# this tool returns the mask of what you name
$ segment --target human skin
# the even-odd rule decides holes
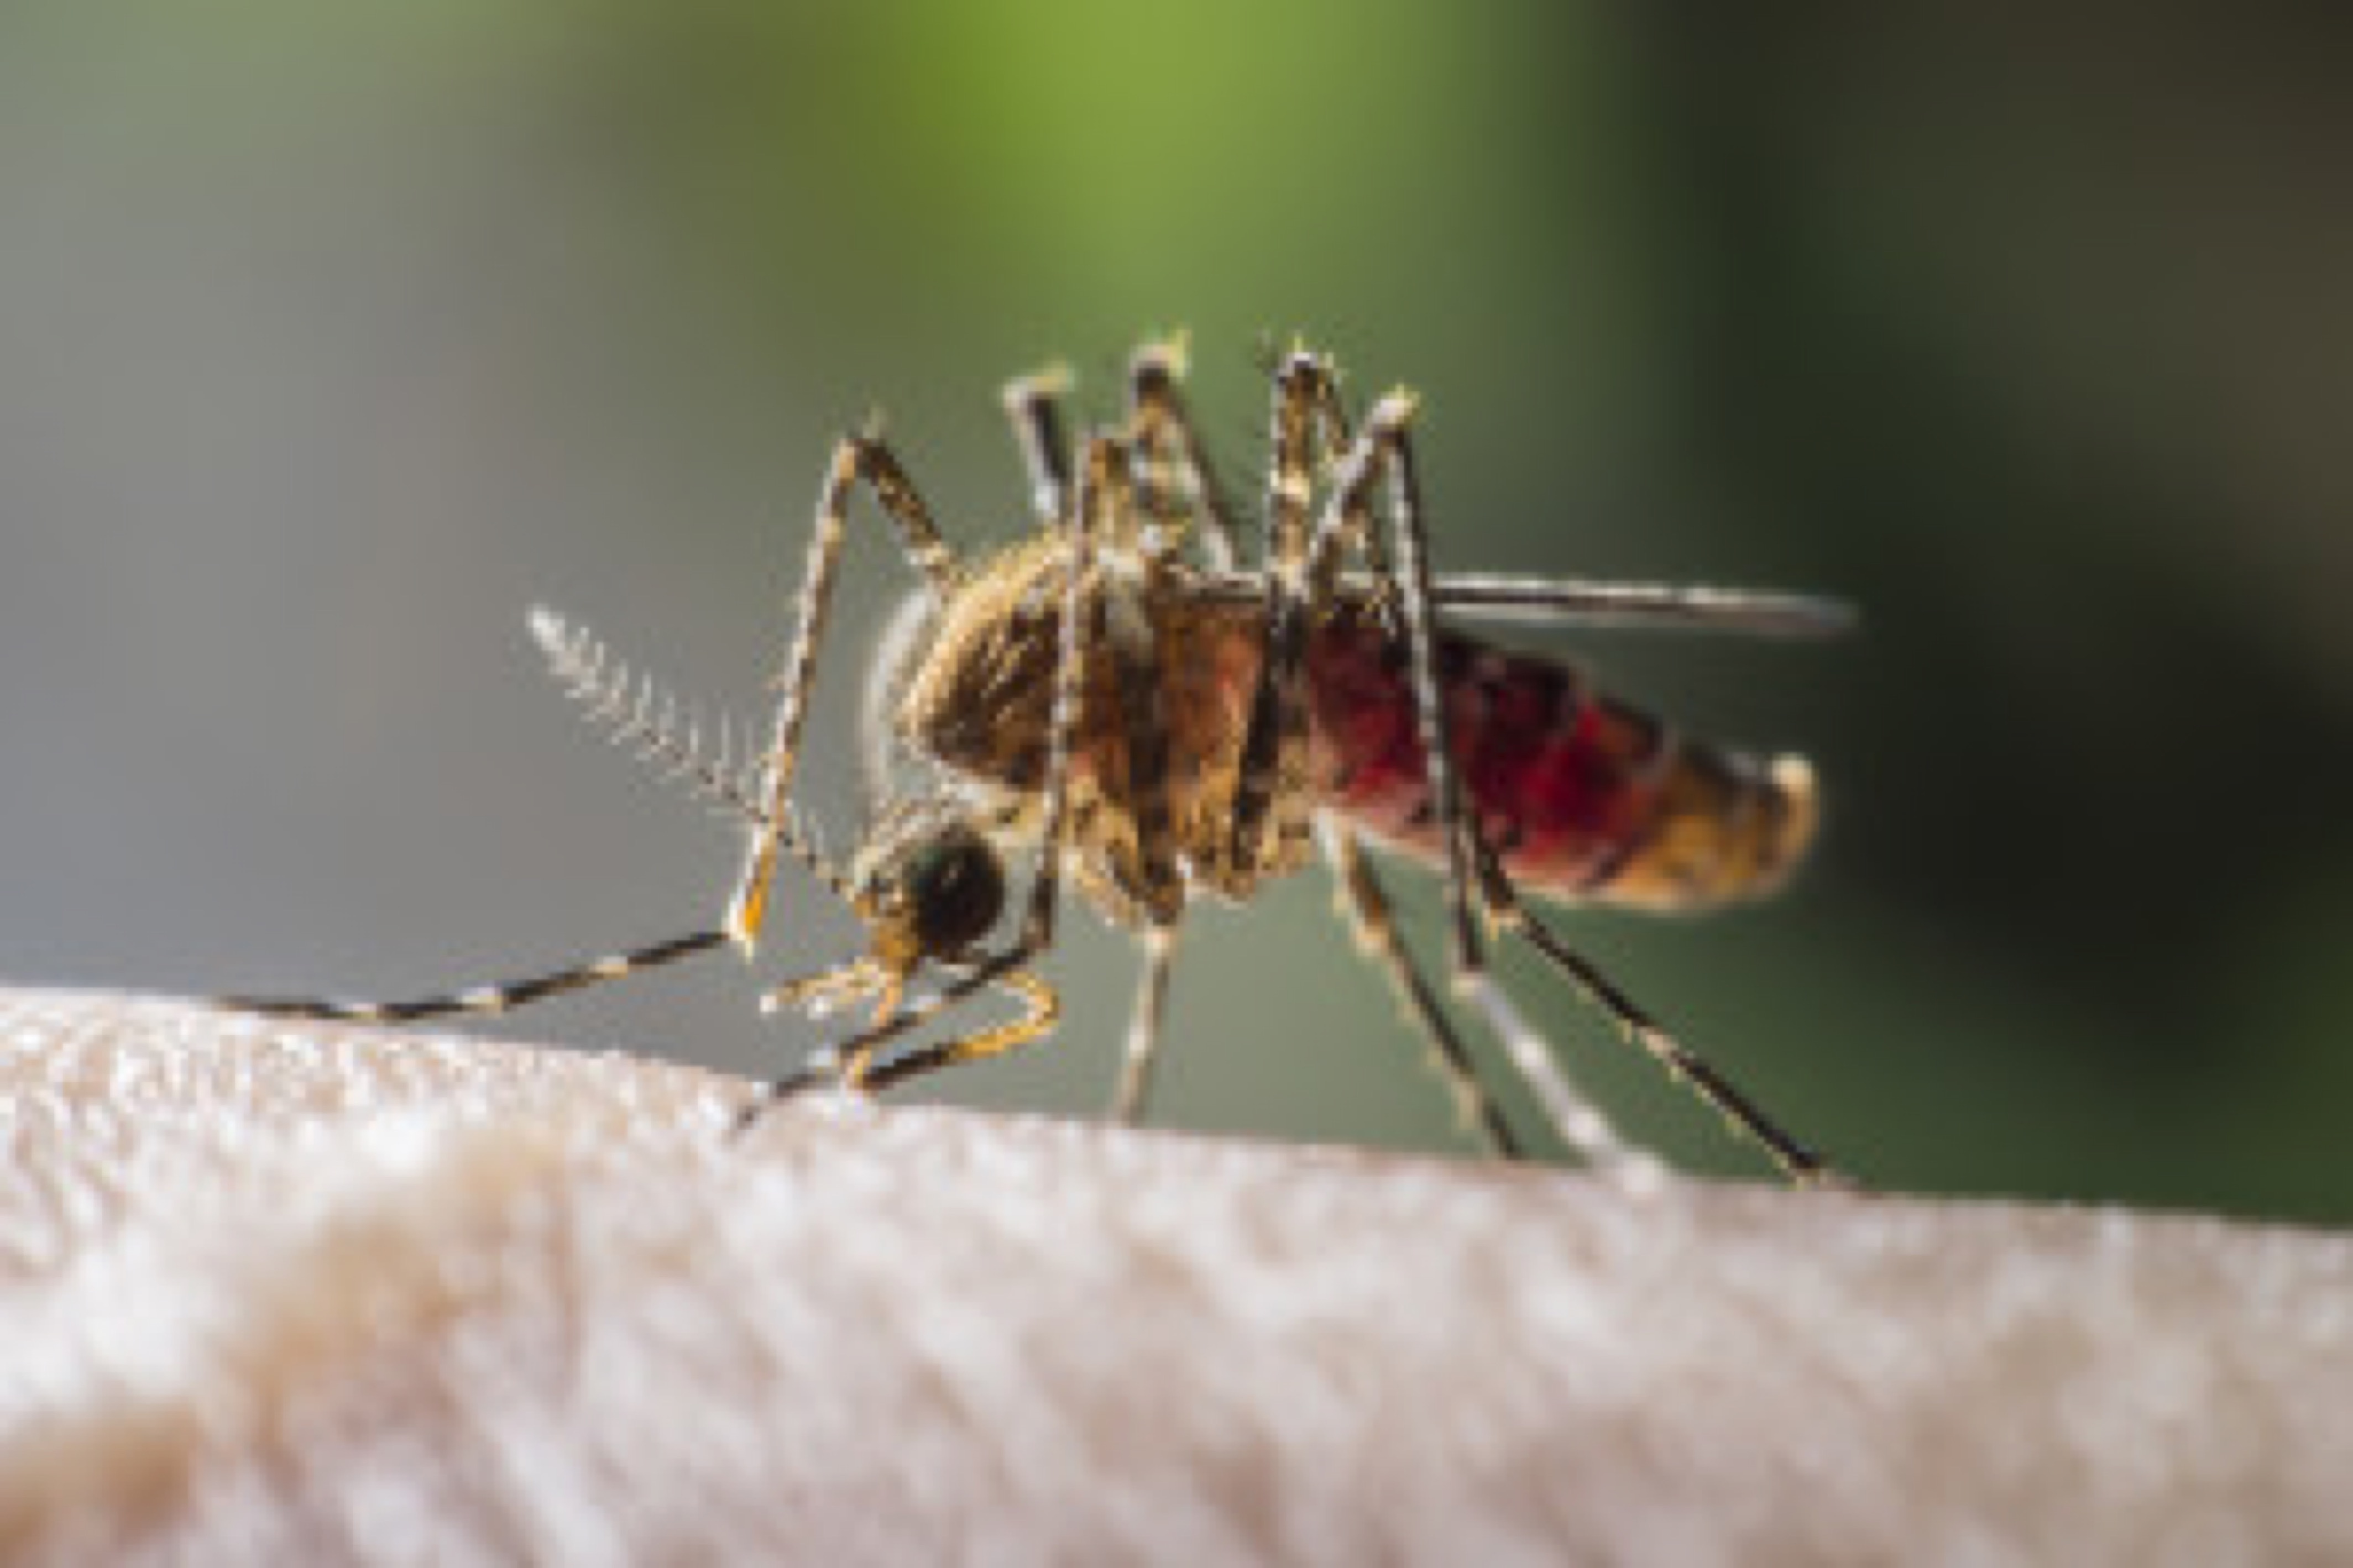
[[[26,1560],[678,1562],[2194,1562],[2353,1560],[2353,1244],[2338,1236],[2112,1210],[1808,1193],[1676,1181],[1636,1195],[1570,1172],[1271,1145],[822,1098],[780,1110],[742,1139],[724,1131],[748,1085],[649,1060],[231,1015],[94,994],[0,993],[0,1090],[9,1148],[0,1237],[0,1557]]]

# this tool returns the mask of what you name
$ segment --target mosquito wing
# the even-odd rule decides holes
[[[1438,610],[1467,619],[1554,626],[1711,631],[1784,638],[1821,638],[1848,633],[1859,623],[1853,607],[1838,600],[1796,593],[1682,584],[1536,578],[1488,574],[1438,574],[1431,589]],[[1252,573],[1204,574],[1199,591],[1220,602],[1256,604],[1265,596],[1262,579]],[[1345,580],[1367,587],[1365,578]]]
[[[1432,584],[1437,607],[1467,618],[1588,626],[1703,630],[1779,637],[1814,638],[1852,631],[1859,618],[1852,605],[1824,597],[1784,592],[1669,584],[1609,582],[1577,579],[1543,579],[1488,574],[1440,574]]]

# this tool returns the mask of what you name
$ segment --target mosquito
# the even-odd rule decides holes
[[[1059,999],[1033,965],[1053,944],[1065,879],[1103,919],[1134,935],[1143,961],[1111,1116],[1132,1124],[1147,1108],[1181,921],[1203,897],[1238,903],[1322,855],[1356,945],[1382,971],[1469,1131],[1492,1155],[1525,1154],[1422,961],[1402,940],[1371,844],[1443,876],[1451,986],[1502,1043],[1563,1144],[1620,1174],[1647,1164],[1582,1096],[1493,973],[1489,944],[1516,938],[1799,1184],[1851,1185],[1566,942],[1526,900],[1651,910],[1698,910],[1772,892],[1805,854],[1819,821],[1813,771],[1801,756],[1757,754],[1680,735],[1659,719],[1597,689],[1572,664],[1493,646],[1444,623],[1451,617],[1824,636],[1851,624],[1837,602],[1769,591],[1432,573],[1411,432],[1418,399],[1396,389],[1353,425],[1331,359],[1297,344],[1275,363],[1261,539],[1254,566],[1182,395],[1183,339],[1147,341],[1130,359],[1124,416],[1071,439],[1063,412],[1071,379],[1060,367],[1014,379],[1002,396],[1030,487],[1035,531],[976,558],[951,549],[906,469],[873,425],[838,440],[827,467],[765,743],[724,722],[708,745],[702,721],[568,621],[535,609],[531,626],[557,678],[608,733],[669,770],[745,831],[744,864],[723,921],[712,928],[533,977],[400,1004],[248,998],[233,1005],[278,1016],[388,1022],[495,1012],[731,945],[751,958],[769,926],[780,866],[790,860],[857,915],[864,952],[765,994],[767,1009],[865,1010],[864,1027],[763,1089],[738,1121],[746,1127],[778,1100],[824,1083],[871,1092],[1038,1041],[1056,1026]],[[791,804],[808,706],[858,492],[874,500],[915,580],[867,675],[863,752],[876,809],[853,854],[837,865]],[[1012,999],[1014,1016],[896,1050],[898,1042],[987,991]],[[1012,911],[1013,870],[1028,883]]]

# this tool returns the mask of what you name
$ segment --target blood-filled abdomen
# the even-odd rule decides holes
[[[1556,897],[1660,910],[1693,910],[1772,891],[1803,855],[1817,823],[1812,769],[1797,755],[1763,757],[1679,737],[1661,721],[1590,689],[1566,663],[1495,649],[1453,633],[1440,632],[1435,647],[1437,672],[1466,805],[1517,883]],[[1444,857],[1418,730],[1406,642],[1371,615],[1342,613],[1314,632],[1308,648],[1317,801],[1375,837],[1428,860]]]

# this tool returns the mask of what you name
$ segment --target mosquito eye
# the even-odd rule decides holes
[[[1004,902],[1004,879],[997,854],[978,836],[957,829],[918,847],[909,858],[905,885],[918,939],[926,953],[944,955],[958,952],[984,936],[997,920]]]

